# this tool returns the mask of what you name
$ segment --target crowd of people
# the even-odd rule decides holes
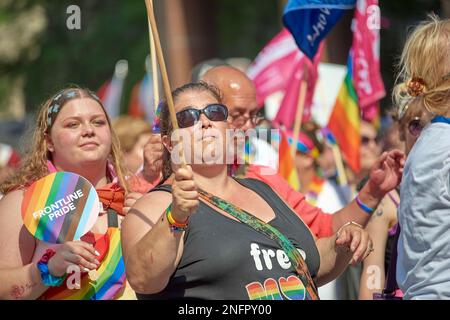
[[[290,144],[296,141],[294,161],[300,189],[296,191],[281,174],[271,167],[278,156],[271,143],[249,133],[271,124],[265,118],[263,126],[254,84],[243,71],[229,65],[216,65],[172,92],[178,128],[174,128],[167,100],[160,104],[159,133],[152,132],[152,126],[141,119],[124,116],[112,121],[99,98],[89,89],[71,86],[58,91],[40,106],[33,135],[19,167],[8,158],[6,172],[1,174],[0,227],[0,299],[237,299],[241,300],[392,299],[450,299],[450,248],[445,234],[450,222],[450,61],[447,53],[450,48],[450,21],[432,17],[415,28],[407,40],[401,58],[398,83],[393,92],[392,128],[384,135],[371,123],[362,121],[360,128],[360,172],[345,168],[347,184],[337,166],[329,131],[310,121],[303,124],[297,138],[289,127],[286,131]],[[86,178],[97,191],[101,205],[100,213],[92,229],[80,239],[59,244],[50,244],[35,238],[24,225],[21,209],[27,189],[36,181],[54,172],[71,172]],[[69,287],[71,265],[78,266],[81,273],[75,287]],[[241,143],[254,152],[237,152]]]

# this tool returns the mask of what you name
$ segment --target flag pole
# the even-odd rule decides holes
[[[291,147],[291,153],[294,158],[296,153],[297,147],[298,139],[301,127],[302,120],[304,107],[305,102],[306,98],[307,83],[305,79],[301,80],[298,103],[296,112],[295,119],[293,135],[293,141]]]
[[[160,67],[164,91],[170,115],[170,118],[174,132],[177,143],[180,143],[180,137],[178,133],[178,129],[179,129],[172,95],[166,67],[163,55],[159,36],[156,22],[153,9],[153,5],[152,0],[145,0],[146,7],[147,11],[148,20],[154,40],[155,49],[158,62]],[[180,145],[179,152],[180,159],[182,168],[186,166],[186,162],[182,145]]]
[[[348,180],[345,171],[342,158],[342,155],[339,148],[337,144],[335,144],[331,145],[333,153],[335,162],[338,173],[339,183],[342,187],[348,184]]]
[[[153,88],[154,106],[155,110],[156,110],[159,103],[159,83],[157,65],[157,61],[155,49],[155,44],[153,34],[150,23],[149,21],[148,23],[150,46],[151,67],[152,71]],[[152,7],[153,9],[153,0],[150,0]]]

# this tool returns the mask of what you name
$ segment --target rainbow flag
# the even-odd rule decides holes
[[[86,272],[81,278],[80,289],[69,289],[66,281],[59,287],[51,287],[39,298],[43,300],[109,300],[119,298],[123,292],[126,280],[125,277],[125,266],[122,254],[120,233],[120,229],[116,228],[109,228],[107,232],[105,240],[107,244],[104,249],[95,247],[102,254],[105,249],[104,257],[97,271],[99,277],[95,280],[91,280]],[[69,281],[69,276],[67,281]]]
[[[317,206],[318,197],[322,191],[325,181],[324,179],[318,176],[314,176],[308,187],[308,191],[305,195],[307,201],[311,204],[315,206]]]
[[[352,74],[352,52],[350,52],[347,68],[348,67],[346,76],[340,89],[331,115],[329,120],[328,127],[333,134],[342,152],[343,156],[347,163],[354,172],[359,172],[360,168],[360,110],[358,104],[358,100],[351,76]]]
[[[323,140],[324,138],[324,141],[329,143],[331,145],[337,145],[337,143],[336,139],[328,127],[324,127],[320,130],[322,137]]]
[[[280,130],[279,153],[279,165],[278,172],[289,184],[293,189],[298,191],[300,188],[298,175],[295,167],[295,163],[291,153],[289,144],[284,132]]]

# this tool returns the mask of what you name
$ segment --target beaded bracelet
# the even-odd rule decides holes
[[[171,203],[168,208],[165,211],[167,219],[170,225],[171,230],[175,232],[182,232],[186,230],[188,226],[189,220],[188,218],[184,223],[177,222],[174,218],[173,218],[171,210],[172,208]]]
[[[368,214],[370,215],[376,210],[370,207],[366,205],[360,200],[359,195],[357,195],[355,199],[359,207]]]

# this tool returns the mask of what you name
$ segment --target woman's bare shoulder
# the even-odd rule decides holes
[[[164,211],[169,205],[172,201],[172,194],[168,192],[162,191],[155,191],[146,194],[139,198],[132,207],[129,211],[124,221],[136,220],[136,218],[148,224],[153,225],[159,218]]]
[[[9,193],[0,200],[0,264],[4,267],[9,267],[23,265],[31,261],[35,246],[36,243],[34,237],[26,229],[23,223],[21,211],[21,207],[24,194],[24,190],[17,190]]]
[[[11,219],[20,218],[21,215],[20,212],[24,195],[24,190],[21,189],[10,192],[3,197],[0,201],[0,221],[4,221],[4,219],[10,220]]]

